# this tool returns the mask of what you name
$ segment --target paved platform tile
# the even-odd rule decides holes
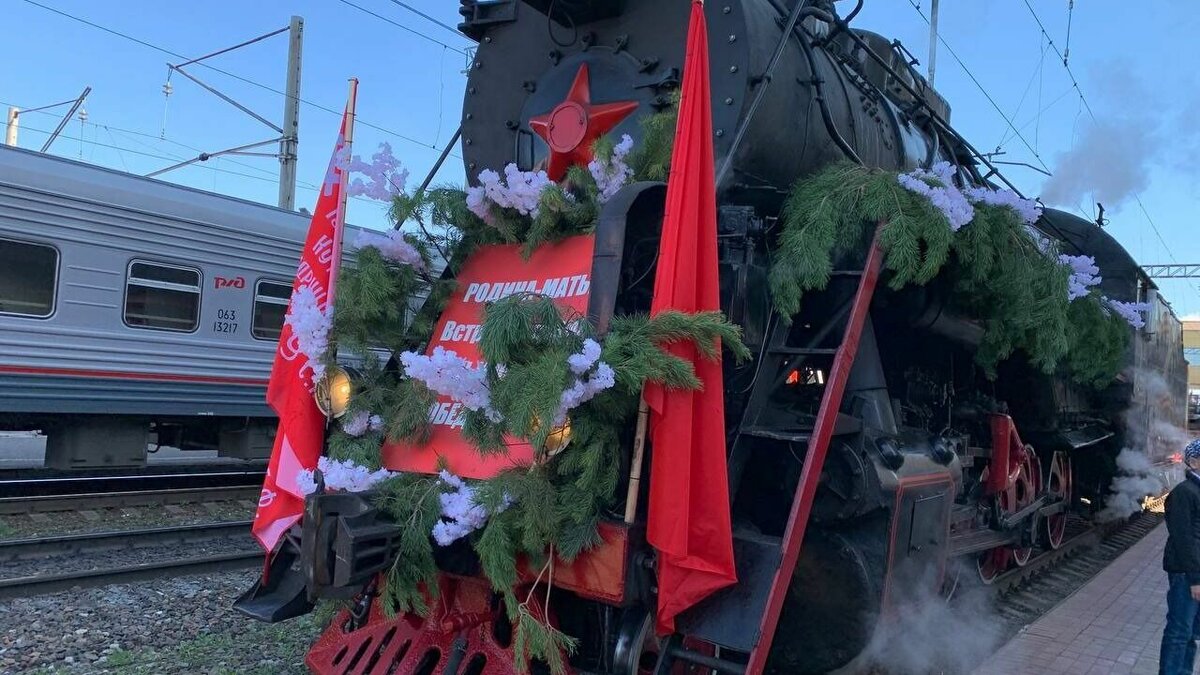
[[[1166,538],[1166,527],[1161,524],[1067,599],[1031,625],[1027,626],[976,671],[974,675],[1012,675],[1026,673],[1045,675],[1116,675],[1121,674],[1152,675],[1157,673],[1159,642],[1165,619],[1166,576],[1161,569],[1161,557]]]

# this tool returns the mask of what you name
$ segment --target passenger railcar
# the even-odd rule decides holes
[[[0,146],[0,429],[41,429],[47,434],[46,465],[58,468],[141,465],[146,461],[148,443],[187,449],[216,448],[223,457],[264,458],[269,454],[276,421],[265,401],[265,389],[309,216],[26,150]]]

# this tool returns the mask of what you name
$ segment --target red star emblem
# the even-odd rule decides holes
[[[545,114],[531,118],[529,123],[532,130],[546,142],[551,150],[547,169],[548,177],[556,181],[562,179],[571,165],[584,164],[592,160],[591,147],[594,141],[615,127],[639,106],[636,101],[627,101],[597,104],[592,104],[588,66],[585,62],[580,68],[564,101]]]

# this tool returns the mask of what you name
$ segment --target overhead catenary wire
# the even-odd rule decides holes
[[[1036,150],[1019,130],[1016,126],[961,58],[957,54],[948,42],[938,33],[937,38],[939,43],[943,46],[964,72],[980,91],[1017,137],[1045,170],[1049,172],[1049,168]],[[909,0],[909,2],[927,24],[931,21],[925,14],[916,0]]]
[[[125,160],[124,153],[162,161],[176,161],[185,158],[158,148],[156,152],[148,152],[119,145],[113,134],[134,135],[166,141],[194,151],[201,152],[197,148],[169,139],[160,139],[157,135],[91,122],[84,123],[98,130],[103,129],[111,142],[106,144],[93,139],[64,135],[60,138],[91,144],[94,148],[98,147],[113,150],[117,155],[124,172],[133,174]],[[273,172],[241,162],[222,157],[225,162],[251,170],[264,172],[269,175],[255,175],[207,164],[194,164],[190,166],[213,172],[261,181],[266,183],[277,184],[278,176]],[[307,181],[298,181],[297,188],[316,193],[321,190],[321,186]],[[348,198],[364,204],[378,205],[379,202],[363,197],[352,196]],[[49,135],[49,130],[26,126],[22,130]],[[138,142],[145,148],[155,150],[150,145]],[[0,105],[7,105],[1,101]]]
[[[110,135],[115,132],[123,136],[147,149],[165,154],[161,159],[181,160],[185,157],[137,140],[137,136],[171,144],[198,153],[204,152],[203,149],[165,136],[165,134],[156,134],[124,128],[109,124],[105,124],[89,121],[84,124],[93,127],[96,132],[102,129],[109,134],[111,140],[116,144],[116,139]],[[272,181],[277,181],[277,172],[225,157],[226,162],[252,170],[267,174]],[[20,107],[13,103],[0,101],[0,107]],[[309,182],[308,186],[315,190],[318,186]],[[33,110],[23,110],[23,112],[37,112]],[[83,142],[95,143],[94,139]]]
[[[1039,101],[1038,105],[1040,109],[1040,81],[1044,66],[1045,55],[1048,49],[1043,46],[1038,64],[1028,81],[1019,101],[1012,114],[1014,119],[1018,117],[1035,80],[1039,80]],[[997,143],[997,148],[1001,147],[1011,138],[1009,129],[1006,128],[999,143]],[[1036,148],[1038,144],[1037,136],[1035,134],[1034,147]]]
[[[1097,122],[1097,117],[1082,90],[1065,54],[1059,50],[1046,29],[1041,19],[1028,0],[1024,0],[1025,5],[1037,24],[1042,34],[1061,61],[1067,73],[1083,107],[1093,122]],[[1146,208],[1138,191],[1133,194],[1136,203],[1156,237],[1172,261],[1177,262],[1171,247],[1167,244],[1160,230]],[[1200,297],[1200,289],[1193,287]]]
[[[122,32],[107,27],[73,14],[41,3],[36,0],[22,0],[26,3],[66,18],[170,56],[180,59],[189,59],[185,55]],[[356,123],[420,147],[436,151],[441,151],[435,144],[425,142],[357,117]],[[200,66],[255,87],[286,97],[286,92],[206,63],[200,62]],[[300,103],[324,112],[340,117],[344,112],[300,97]]]
[[[343,4],[353,8],[410,33],[420,37],[426,40],[466,56],[467,52],[461,48],[453,46],[435,38],[357,4],[346,0],[338,0]]]
[[[443,22],[421,11],[416,9],[407,3],[397,0],[390,0],[394,4],[415,14],[453,33],[457,36],[462,37],[458,29]]]
[[[90,143],[96,146],[111,149],[116,151],[158,160],[172,160],[176,158],[159,154],[151,153],[115,145],[116,141],[111,137],[111,130],[106,129],[114,144],[107,144],[74,136],[62,135],[62,138]],[[277,179],[243,173],[201,164],[196,167],[243,177],[275,183]],[[49,135],[51,131],[34,127],[23,126],[22,131],[27,130],[36,133]],[[96,125],[100,128],[106,128],[102,125]],[[124,166],[124,157],[120,158]],[[129,172],[127,165],[124,171]]]

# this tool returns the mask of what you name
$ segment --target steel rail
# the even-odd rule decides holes
[[[122,549],[133,549],[157,545],[180,543],[198,540],[233,537],[239,535],[250,535],[251,520],[118,531],[94,532],[0,541],[0,560],[21,560],[85,552]]]
[[[109,485],[119,486],[115,491],[123,491],[138,484],[147,484],[158,488],[173,487],[187,487],[189,482],[194,487],[207,487],[212,485],[193,485],[197,483],[239,483],[245,485],[260,483],[265,476],[265,470],[240,470],[236,471],[116,475],[35,477],[21,478],[0,478],[0,493],[28,488],[65,493],[79,492],[81,488],[91,491],[102,491]]]
[[[1159,523],[1153,518],[1142,517],[1128,522],[1117,522],[1095,525],[1063,542],[1059,548],[1047,551],[1033,558],[1024,566],[1016,567],[997,576],[989,585],[996,592],[1002,594],[1014,589],[1041,573],[1053,570],[1060,562],[1069,557],[1093,551],[1123,535],[1135,534],[1139,538]]]
[[[236,486],[168,489],[156,490],[8,497],[0,498],[0,515],[58,512],[88,509],[220,501],[234,501],[242,499],[257,500],[261,490],[260,486],[244,486]]]
[[[73,572],[51,575],[30,576],[0,580],[0,600],[34,596],[79,588],[87,588],[152,580],[168,577],[238,570],[262,566],[263,558],[262,551],[248,550],[244,552],[231,553],[195,558],[164,561],[104,569]]]

